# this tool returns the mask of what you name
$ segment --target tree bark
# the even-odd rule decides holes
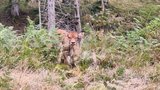
[[[80,1],[79,0],[75,0],[76,10],[76,15],[75,15],[78,20],[78,32],[81,32],[82,30],[81,26],[80,13]]]
[[[55,29],[55,0],[48,0],[48,31],[51,31]]]
[[[101,3],[102,11],[104,14],[105,9],[104,0],[101,0]]]
[[[39,12],[39,26],[41,30],[42,26],[42,22],[41,19],[42,21],[41,14],[41,9],[40,4],[41,6],[41,2],[42,1],[38,0]]]
[[[10,10],[11,15],[15,17],[15,16],[19,16],[20,9],[19,5],[18,0],[11,0],[9,1],[11,4],[11,12]]]

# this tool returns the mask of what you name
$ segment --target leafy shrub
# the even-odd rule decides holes
[[[58,35],[54,32],[48,33],[47,30],[43,29],[41,30],[37,30],[35,29],[33,21],[29,20],[30,24],[27,28],[27,32],[22,35],[16,35],[16,34],[12,29],[11,27],[5,27],[2,25],[0,25],[0,51],[1,57],[0,55],[1,61],[0,59],[1,66],[2,68],[4,64],[5,65],[13,67],[20,61],[24,61],[27,60],[30,67],[31,66],[32,68],[36,67],[40,67],[44,65],[42,64],[49,66],[53,66],[51,65],[44,64],[50,62],[55,62],[57,57],[58,52],[58,48],[57,45],[59,42],[57,36]]]
[[[118,68],[116,72],[118,76],[122,76],[124,73],[125,68],[123,67],[119,67],[121,68]]]
[[[160,8],[158,5],[151,4],[147,4],[149,5],[146,5],[140,9],[138,11],[139,17],[138,18],[143,25],[147,24],[146,23],[146,22],[150,22],[152,20],[159,14]]]
[[[5,72],[3,75],[3,76],[0,77],[0,89],[6,90],[10,90],[12,86],[11,87],[10,81],[12,81],[12,79],[9,75],[9,72]]]

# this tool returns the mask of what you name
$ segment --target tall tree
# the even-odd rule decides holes
[[[79,0],[75,0],[76,11],[76,15],[75,15],[78,20],[78,32],[81,32],[82,30],[81,26],[80,13],[80,4]]]
[[[48,3],[48,31],[54,30],[55,28],[55,0],[48,0],[47,5]]]
[[[102,11],[104,14],[105,9],[104,0],[101,0],[101,3]]]
[[[38,4],[39,8],[38,6],[39,10],[39,25],[41,30],[42,26],[42,21],[41,16],[42,18],[41,13],[41,6],[40,8],[41,4],[40,0],[38,0]]]
[[[19,16],[19,12],[20,10],[18,2],[20,1],[16,0],[10,0],[9,2],[11,3],[11,7],[10,12],[12,16]]]

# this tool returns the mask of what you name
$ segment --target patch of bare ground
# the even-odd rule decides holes
[[[19,17],[11,17],[8,13],[4,12],[0,12],[0,23],[1,23],[6,26],[11,26],[15,27],[13,29],[17,31],[17,33],[23,33],[25,28],[27,25],[27,13],[21,13]]]

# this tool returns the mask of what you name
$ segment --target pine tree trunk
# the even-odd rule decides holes
[[[55,28],[55,0],[48,0],[48,31],[54,30]]]

